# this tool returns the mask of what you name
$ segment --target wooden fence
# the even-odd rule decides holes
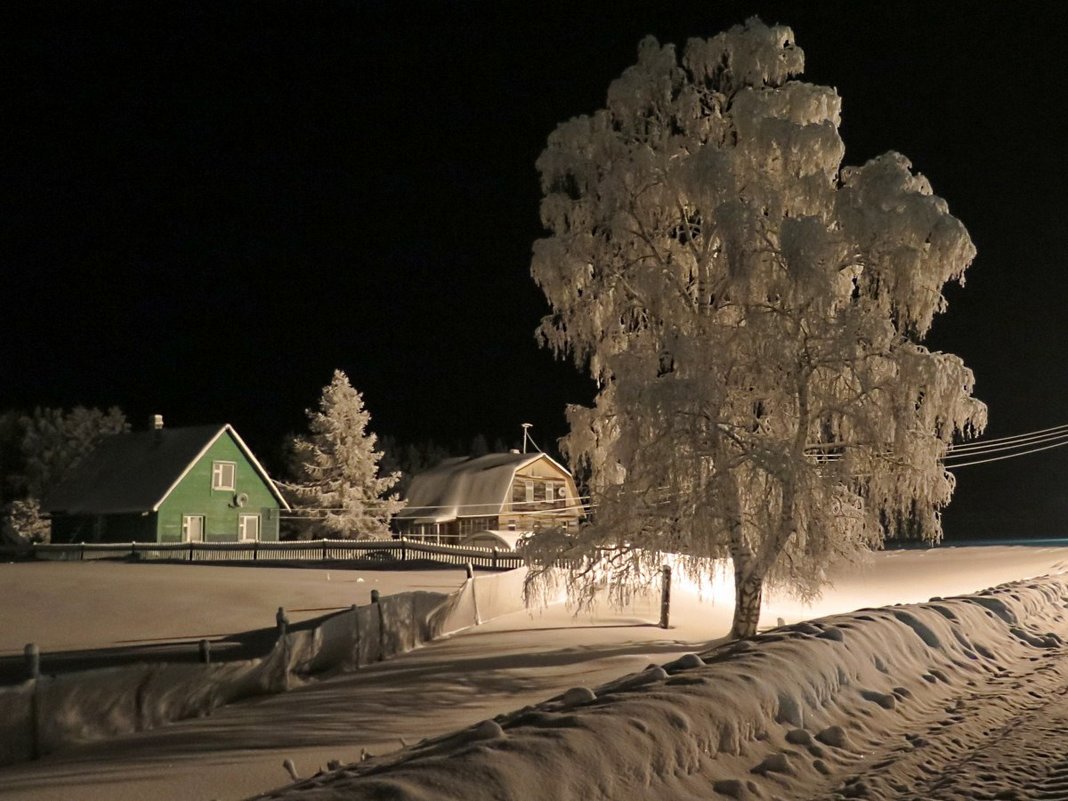
[[[100,559],[132,559],[148,561],[217,562],[259,562],[328,561],[370,563],[406,562],[413,560],[428,560],[445,564],[466,565],[495,569],[510,569],[523,566],[524,560],[519,553],[503,549],[446,545],[402,539],[368,541],[326,540],[270,542],[110,543],[34,544],[30,550],[34,558],[61,561],[84,561]]]

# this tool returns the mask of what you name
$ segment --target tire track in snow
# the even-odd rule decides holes
[[[923,716],[927,721],[913,720],[912,730],[904,733],[905,743],[892,744],[852,766],[851,773],[823,798],[910,801],[1068,801],[1068,654],[1062,646],[1033,656],[1011,669],[1001,669],[986,682]]]

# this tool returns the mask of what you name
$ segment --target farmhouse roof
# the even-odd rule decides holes
[[[228,434],[245,456],[282,507],[288,509],[288,505],[262,466],[233,428],[228,424],[172,428],[124,433],[107,437],[78,465],[70,476],[45,497],[42,505],[47,511],[74,514],[103,514],[155,512],[195,464],[222,435]]]
[[[440,523],[460,517],[498,515],[507,498],[516,471],[540,459],[545,459],[569,476],[567,470],[543,453],[492,453],[477,457],[460,457],[447,459],[435,467],[414,476],[406,498],[406,507],[397,514],[396,518]]]

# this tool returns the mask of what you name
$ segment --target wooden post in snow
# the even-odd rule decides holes
[[[24,651],[28,677],[34,680],[39,679],[40,669],[40,654],[39,647],[34,643],[30,643],[25,646]]]
[[[661,604],[659,627],[665,629],[669,627],[670,604],[670,600],[672,569],[669,565],[662,566],[662,581]]]
[[[281,685],[282,691],[288,690],[290,685],[289,666],[289,652],[287,636],[289,621],[286,615],[284,607],[279,606],[276,615],[276,622],[278,639],[275,647],[281,650]]]
[[[280,638],[286,635],[288,629],[289,621],[286,615],[284,608],[280,606],[277,610],[276,615],[276,624],[278,636]]]
[[[350,613],[352,617],[352,636],[353,640],[352,653],[352,666],[358,669],[360,666],[360,630],[358,606],[354,603],[350,608]]]
[[[383,661],[386,655],[384,647],[385,643],[385,624],[384,611],[380,601],[380,592],[376,589],[371,589],[371,603],[377,608],[379,625],[378,627],[379,633],[379,661]]]

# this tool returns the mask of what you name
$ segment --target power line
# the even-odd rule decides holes
[[[1056,436],[1049,436],[1016,443],[1010,443],[972,450],[962,453],[953,452],[946,455],[945,459],[948,463],[955,459],[960,460],[991,453],[1001,453],[1007,451],[1017,451],[1019,455],[1033,452],[1037,449],[1043,449],[1036,446],[1044,446],[1050,443],[1059,444],[1068,444],[1068,433]]]
[[[1056,436],[1062,433],[1068,433],[1068,424],[1053,427],[1015,435],[1011,435],[997,438],[979,439],[973,442],[949,445],[949,450],[953,452],[972,450],[985,447],[991,445],[1018,441],[1022,442],[1046,436]]]
[[[953,469],[1013,458],[1068,445],[1068,440],[1064,440],[1053,444],[1029,449],[1029,450],[983,459],[968,462],[946,465],[946,469]]]

